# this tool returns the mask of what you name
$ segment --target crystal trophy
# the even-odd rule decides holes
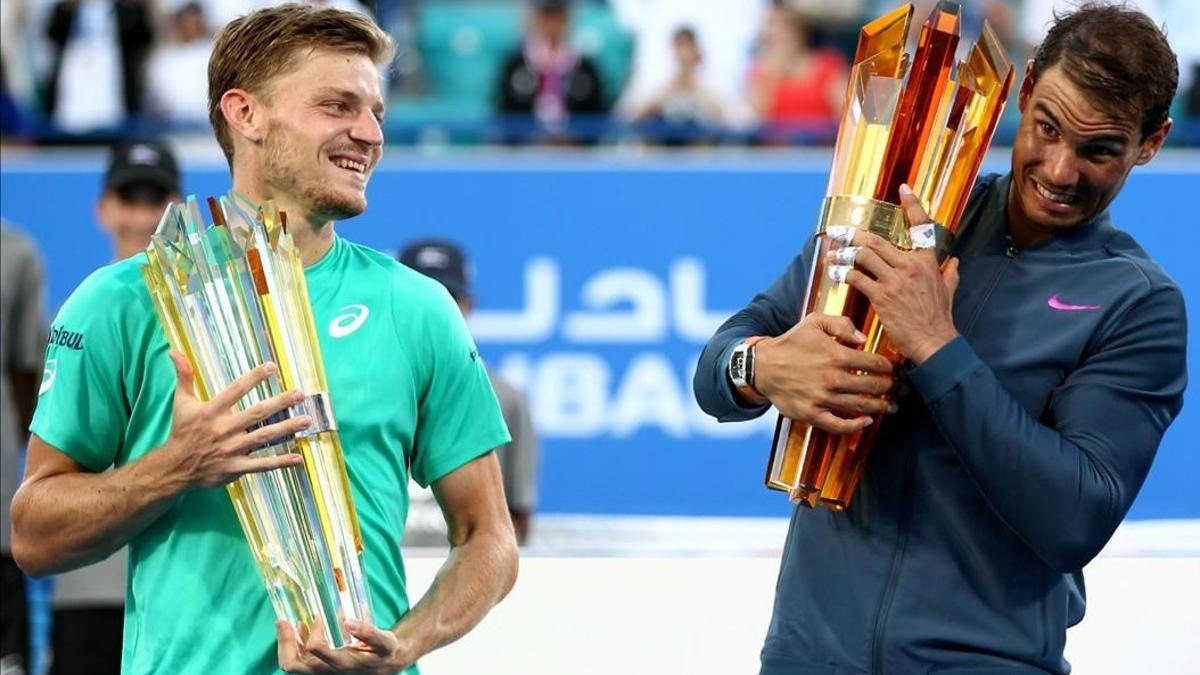
[[[317,626],[331,646],[342,647],[354,640],[342,630],[343,620],[370,621],[370,603],[362,565],[363,543],[333,411],[300,256],[287,229],[286,215],[268,201],[255,210],[232,194],[208,201],[214,225],[206,228],[195,196],[168,207],[147,250],[148,263],[141,268],[160,322],[171,346],[185,355],[193,370],[197,398],[207,401],[245,373],[268,361],[278,364],[277,372],[237,402],[239,411],[284,392],[298,389],[306,395],[304,401],[262,422],[260,426],[307,414],[313,421],[307,429],[252,451],[251,457],[297,453],[303,457],[302,465],[244,475],[226,488],[277,617],[293,624],[305,640]]]
[[[803,311],[848,317],[868,339],[862,348],[899,364],[903,358],[891,344],[866,298],[847,284],[828,278],[825,255],[840,246],[825,231],[836,224],[876,233],[903,250],[912,248],[909,226],[899,205],[899,185],[908,183],[933,221],[941,225],[939,254],[955,232],[1014,79],[1014,72],[994,31],[986,22],[964,61],[954,64],[961,24],[959,3],[939,2],[924,22],[913,58],[904,52],[914,6],[904,5],[866,24],[861,31],[849,81],[827,189],[816,230],[816,246]],[[779,416],[766,474],[767,487],[789,492],[798,503],[841,511],[850,505],[883,419],[877,415],[869,426],[854,434],[836,435]]]

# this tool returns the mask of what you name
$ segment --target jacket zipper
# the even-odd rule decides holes
[[[1010,238],[1006,247],[1005,254],[1005,259],[993,275],[985,292],[976,307],[972,315],[969,320],[964,326],[961,334],[965,337],[969,336],[975,325],[980,317],[987,302],[997,286],[1003,274],[1007,269],[1012,260],[1018,253]]]
[[[912,485],[912,472],[913,458],[910,452],[905,461],[905,495],[903,511],[900,519],[898,536],[889,573],[888,580],[877,617],[873,640],[872,673],[883,674],[883,642],[882,637],[895,593],[902,559],[906,548],[912,507],[912,500],[908,498]],[[1005,259],[993,275],[983,296],[962,332],[964,336],[969,335],[1004,273],[1018,252],[1010,238],[1005,251]]]

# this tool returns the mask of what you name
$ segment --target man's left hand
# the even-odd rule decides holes
[[[335,649],[324,638],[320,625],[314,626],[307,641],[302,645],[295,628],[285,621],[277,621],[278,647],[278,656],[280,668],[289,673],[357,673],[376,675],[396,673],[411,665],[412,661],[405,656],[399,639],[393,632],[375,627],[368,622],[356,621],[346,621],[344,627],[346,632],[358,639],[356,644]]]
[[[952,316],[952,299],[959,282],[958,260],[952,257],[940,269],[933,249],[906,251],[899,249],[883,238],[868,232],[856,231],[852,246],[862,247],[854,258],[854,268],[846,274],[845,281],[869,299],[894,345],[905,356],[918,366],[958,335]],[[911,226],[929,223],[931,219],[906,185],[901,191],[901,205]],[[835,251],[829,254],[829,264],[836,264]]]

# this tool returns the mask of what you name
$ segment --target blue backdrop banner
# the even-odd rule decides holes
[[[828,158],[756,155],[628,160],[614,157],[485,155],[462,158],[386,160],[370,185],[368,214],[337,225],[341,235],[392,253],[414,238],[436,236],[459,241],[474,263],[473,289],[478,309],[471,318],[473,332],[490,365],[528,393],[543,446],[541,512],[700,515],[784,515],[790,510],[785,497],[761,485],[775,416],[746,424],[720,425],[700,413],[691,394],[691,374],[701,347],[718,324],[776,278],[812,232],[826,179]],[[112,249],[93,216],[101,181],[102,157],[29,157],[4,160],[0,193],[3,216],[32,234],[46,258],[52,311],[89,272],[109,261]],[[1200,273],[1194,261],[1200,237],[1186,216],[1197,183],[1196,158],[1192,155],[1136,171],[1112,208],[1117,225],[1129,231],[1182,285],[1193,317],[1200,297]],[[1193,480],[1200,475],[1200,414],[1189,403],[1168,434],[1130,518],[1200,518]],[[226,191],[229,177],[221,167],[185,166],[185,190],[202,196]],[[1200,341],[1192,330],[1189,354],[1195,364]]]

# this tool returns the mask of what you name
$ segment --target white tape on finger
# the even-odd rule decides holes
[[[855,264],[856,258],[862,248],[861,246],[846,246],[833,251],[833,260],[837,265],[852,266]]]
[[[826,228],[826,233],[829,237],[832,243],[844,245],[848,245],[852,242],[856,230],[852,227],[841,225],[832,225]]]
[[[841,284],[846,282],[847,277],[849,273],[853,268],[847,265],[831,265],[827,267],[827,275],[833,282]]]
[[[936,230],[938,226],[932,222],[910,227],[910,235],[913,249],[932,249],[936,247],[937,241]]]

